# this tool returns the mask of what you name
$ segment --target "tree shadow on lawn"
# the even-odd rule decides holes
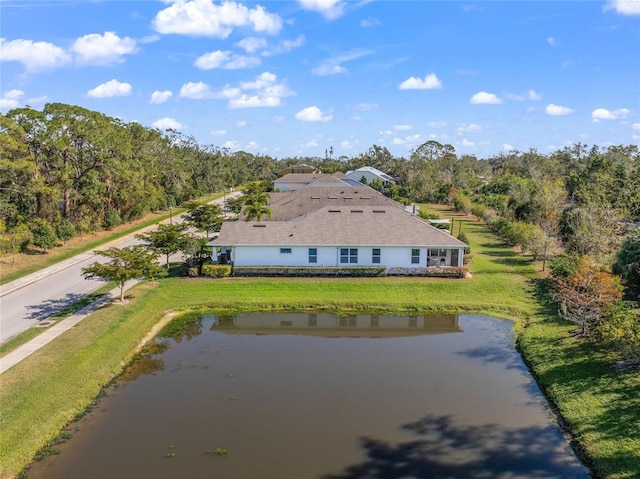
[[[531,264],[531,259],[523,256],[515,251],[510,247],[503,244],[487,243],[483,243],[478,246],[483,249],[477,252],[480,254],[490,257],[492,262],[511,267],[521,268]]]
[[[389,479],[414,478],[447,479],[453,478],[510,477],[543,478],[555,477],[570,478],[589,478],[588,472],[578,461],[568,454],[567,442],[557,428],[534,426],[515,428],[507,428],[493,424],[474,426],[456,424],[451,416],[440,416],[428,415],[414,423],[405,425],[401,428],[414,434],[416,439],[402,443],[394,444],[368,437],[361,437],[360,441],[367,457],[362,463],[350,466],[338,474],[325,476],[325,479],[365,479],[382,478]]]

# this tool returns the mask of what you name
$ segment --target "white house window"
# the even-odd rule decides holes
[[[317,263],[317,248],[309,248],[308,251],[308,262],[311,263]]]
[[[290,248],[280,248],[280,253],[283,254],[290,254],[292,253],[292,249]]]
[[[381,249],[379,248],[373,248],[372,251],[372,264],[380,264],[381,260]]]
[[[344,264],[349,263],[358,263],[358,252],[357,248],[340,248],[340,263]]]
[[[447,256],[446,251],[445,249],[430,249],[429,252],[429,256],[432,257],[445,257]]]
[[[411,263],[414,264],[419,264],[420,262],[420,249],[419,249],[416,248],[411,250]]]

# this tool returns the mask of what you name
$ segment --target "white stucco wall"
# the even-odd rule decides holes
[[[427,266],[427,258],[428,248],[424,247],[420,248],[419,263],[412,263],[412,247],[396,247],[392,246],[380,247],[381,252],[379,265],[372,263],[372,251],[374,247],[358,247],[357,263],[340,263],[340,247],[331,246],[317,247],[317,263],[309,263],[309,246],[285,246],[291,249],[291,253],[280,253],[281,247],[253,246],[235,246],[233,250],[233,265],[238,266],[347,266],[351,265],[368,266],[374,265],[378,266],[410,268]],[[451,251],[446,251],[446,264],[450,265]],[[462,249],[459,255],[460,267],[462,263]],[[342,247],[351,249],[353,246],[344,245]]]

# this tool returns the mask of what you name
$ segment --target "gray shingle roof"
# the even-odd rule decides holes
[[[269,208],[272,212],[272,221],[286,221],[312,212],[328,206],[386,206],[404,209],[402,205],[388,198],[371,188],[361,184],[356,187],[348,185],[328,186],[316,186],[312,184],[289,194],[270,195]]]
[[[223,222],[219,237],[210,243],[219,246],[257,245],[326,246],[393,246],[436,247],[466,247],[464,243],[451,236],[448,232],[437,229],[421,219],[396,207],[356,206],[352,207],[342,206],[323,208],[292,221],[243,222]]]

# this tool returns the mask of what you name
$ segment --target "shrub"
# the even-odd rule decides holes
[[[108,208],[105,212],[103,225],[105,229],[110,230],[115,227],[120,225],[123,222],[117,210],[113,208]]]
[[[51,226],[46,220],[39,218],[34,221],[32,228],[32,244],[43,249],[45,253],[49,250],[54,248],[57,244],[58,239],[53,228]]]
[[[218,278],[230,276],[231,272],[231,265],[203,264],[202,267],[202,275],[209,277],[214,277]]]
[[[470,244],[468,239],[465,233],[464,232],[460,232],[457,237],[457,239],[463,242],[468,245]],[[465,248],[464,251],[465,256],[470,254],[471,250],[471,248],[469,246]]]
[[[66,247],[66,242],[71,239],[72,239],[75,234],[75,227],[70,221],[66,219],[62,219],[58,224],[56,228],[56,233],[58,238],[63,241],[63,243]]]
[[[549,267],[551,274],[554,278],[566,278],[576,273],[582,262],[581,257],[573,254],[562,254],[556,256],[550,260]]]

